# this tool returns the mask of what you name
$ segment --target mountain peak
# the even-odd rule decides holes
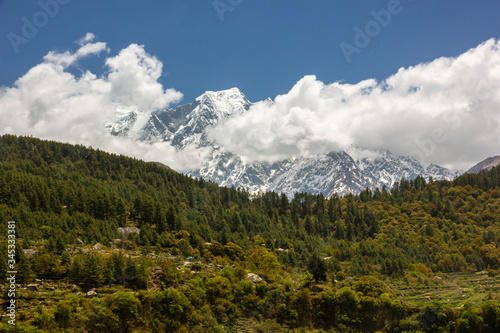
[[[202,103],[208,99],[215,100],[225,99],[228,100],[230,99],[235,100],[242,99],[248,101],[246,97],[237,87],[234,87],[226,90],[216,91],[207,91],[195,99],[195,101]]]
[[[252,104],[238,88],[235,87],[230,89],[218,91],[207,91],[196,99],[192,105],[194,106],[193,111],[187,118],[196,118],[200,116],[213,119],[224,119],[234,114],[242,114],[249,109],[250,105]]]

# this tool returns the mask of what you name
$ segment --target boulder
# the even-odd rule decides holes
[[[39,286],[36,284],[29,284],[25,287],[29,290],[34,291],[38,291]]]
[[[96,291],[95,292],[95,288],[93,288],[93,289],[87,292],[86,296],[89,297],[94,297],[98,295]]]
[[[140,229],[139,229],[136,227],[127,227],[123,228],[119,228],[117,229],[118,233],[122,234],[126,240],[129,237],[127,236],[133,233],[136,234],[140,234]]]
[[[32,255],[36,254],[37,251],[33,249],[23,249],[24,254],[28,257],[28,258],[34,256]]]
[[[255,283],[260,282],[263,280],[261,277],[256,274],[252,273],[248,273],[246,276],[247,279]]]

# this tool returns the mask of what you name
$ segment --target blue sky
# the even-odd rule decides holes
[[[340,81],[355,83],[368,78],[382,80],[395,73],[400,68],[431,61],[439,57],[457,56],[492,37],[498,38],[500,33],[500,1],[492,0],[477,2],[461,0],[421,1],[400,0],[397,14],[392,14],[388,24],[380,30],[360,52],[352,54],[349,64],[339,46],[343,42],[354,46],[355,26],[363,30],[374,18],[371,11],[387,10],[392,1],[375,1],[219,0],[157,0],[135,1],[113,0],[60,0],[54,17],[38,15],[43,9],[38,1],[0,0],[0,85],[10,86],[31,68],[42,61],[42,57],[50,51],[76,50],[78,46],[75,42],[89,32],[94,33],[98,40],[106,42],[112,55],[133,43],[144,45],[146,52],[157,57],[163,64],[163,71],[160,81],[165,88],[172,87],[184,94],[183,102],[188,102],[207,90],[220,90],[238,86],[252,102],[288,92],[295,83],[305,75],[312,74],[325,83]],[[37,18],[41,26],[35,34],[19,45],[17,54],[7,36],[10,32],[24,38],[22,30],[26,20],[33,24]],[[81,60],[80,65],[99,75],[104,71],[103,60],[106,54]],[[227,9],[218,13],[214,5]],[[57,0],[41,0],[47,4]]]
[[[145,146],[130,137],[113,137],[106,128],[125,114],[137,114],[137,129],[155,110],[190,102],[208,90],[216,91],[237,87],[254,103],[270,97],[274,103],[256,103],[243,115],[234,115],[206,131],[209,138],[229,151],[242,155],[249,161],[276,161],[282,159],[343,150],[356,143],[368,156],[373,149],[386,149],[398,155],[411,156],[426,165],[433,163],[452,168],[466,169],[485,158],[499,154],[500,134],[500,1],[442,0],[438,1],[398,0],[363,1],[347,0],[317,1],[279,0],[158,0],[131,1],[122,0],[0,0],[0,134],[9,133],[83,144],[144,159],[163,162],[179,170],[201,166],[210,153],[196,147],[179,151],[166,142]]]

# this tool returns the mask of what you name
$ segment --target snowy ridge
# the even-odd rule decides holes
[[[243,187],[251,192],[268,191],[282,192],[291,197],[297,192],[323,193],[327,197],[337,194],[341,195],[360,192],[368,187],[372,189],[385,187],[389,190],[393,184],[403,178],[412,179],[421,176],[427,179],[431,177],[435,180],[446,179],[450,180],[459,175],[459,171],[451,170],[432,164],[425,168],[415,158],[404,156],[397,156],[386,150],[373,150],[361,149],[354,145],[344,151],[312,156],[304,156],[272,163],[264,162],[247,163],[241,155],[226,151],[218,144],[207,139],[206,130],[211,127],[236,115],[245,113],[252,104],[238,88],[215,92],[209,91],[198,97],[191,103],[172,109],[157,110],[151,114],[146,114],[136,109],[120,109],[117,113],[117,121],[106,126],[113,135],[127,136],[133,139],[150,143],[161,142],[169,142],[178,149],[182,150],[188,146],[212,147],[212,154],[201,169],[189,171],[188,174],[214,181],[223,186]]]

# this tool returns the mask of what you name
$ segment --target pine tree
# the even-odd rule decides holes
[[[97,287],[101,285],[104,281],[104,271],[102,263],[98,255],[93,253],[89,253],[86,257],[84,262],[83,281],[85,286],[90,287]]]
[[[106,260],[104,271],[104,282],[110,285],[116,281],[115,276],[115,268],[114,261],[112,258],[108,258],[110,259]]]
[[[70,267],[69,274],[70,281],[71,281],[78,284],[82,284],[83,282],[83,276],[84,266],[83,262],[80,257],[75,257],[72,262]]]
[[[306,218],[306,220],[304,226],[306,232],[311,235],[312,234],[315,232],[314,227],[310,217],[309,218],[309,214]]]
[[[326,281],[326,274],[327,270],[326,265],[324,260],[320,258],[318,254],[313,254],[313,255],[310,259],[308,265],[308,270],[313,276],[316,282],[320,281]]]
[[[169,228],[169,230],[176,230],[177,224],[177,219],[176,215],[175,210],[171,205],[168,209],[166,218],[166,222]]]
[[[35,276],[35,274],[32,269],[30,261],[24,253],[21,253],[20,257],[19,255],[19,260],[16,264],[17,273],[16,278],[20,283],[25,284],[31,282]]]

